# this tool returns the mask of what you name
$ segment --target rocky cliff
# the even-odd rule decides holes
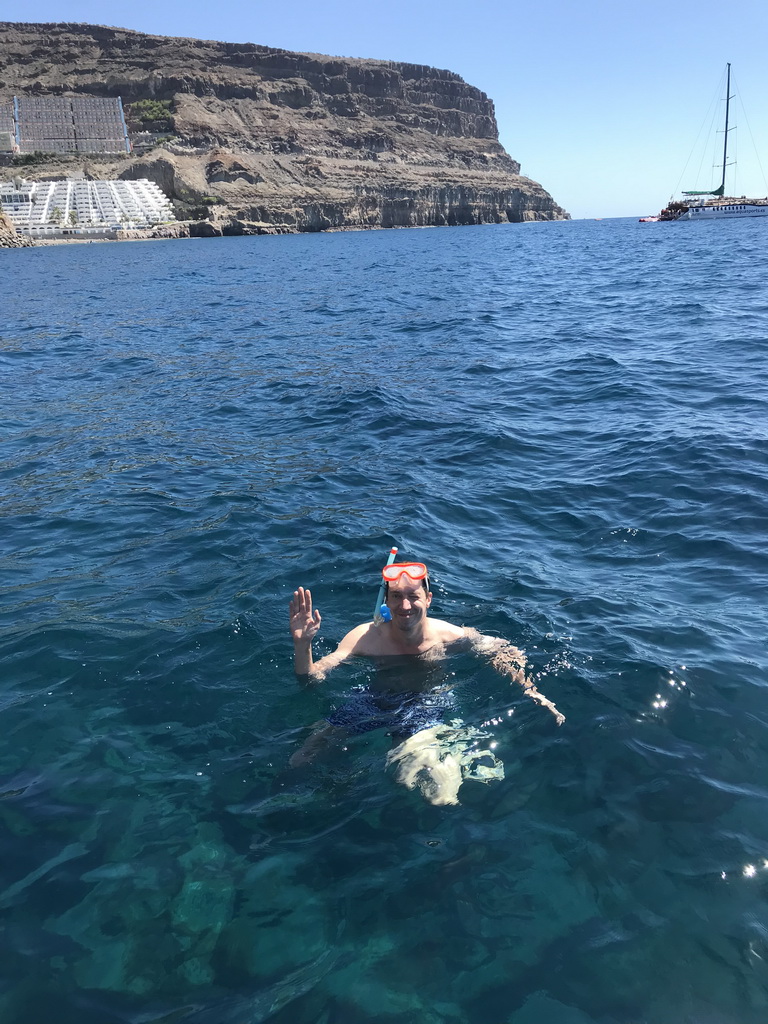
[[[29,238],[19,235],[10,219],[0,209],[0,248],[9,248],[28,247],[34,244]]]
[[[68,95],[121,96],[127,109],[135,148],[132,157],[65,158],[39,160],[15,171],[36,179],[83,172],[92,177],[148,178],[157,182],[175,202],[180,216],[205,221],[204,234],[452,224],[561,219],[568,216],[539,184],[519,175],[520,165],[500,147],[492,100],[451,72],[420,65],[295,53],[263,46],[163,37],[92,25],[0,23],[0,102],[15,95]]]

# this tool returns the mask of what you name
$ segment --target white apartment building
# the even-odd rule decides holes
[[[169,200],[156,184],[145,179],[134,181],[89,181],[76,179],[54,182],[31,182],[17,179],[13,182],[0,182],[0,207],[10,218],[19,232],[35,237],[55,236],[60,234],[85,235],[99,235],[121,229],[146,227],[176,220]]]

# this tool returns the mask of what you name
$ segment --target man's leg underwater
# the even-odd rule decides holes
[[[292,755],[289,760],[290,766],[294,768],[311,763],[323,754],[340,745],[350,735],[346,729],[332,724],[325,719],[321,719],[312,726],[313,731],[299,750]]]

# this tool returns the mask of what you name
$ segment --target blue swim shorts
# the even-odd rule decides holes
[[[455,709],[454,695],[450,689],[443,687],[423,692],[385,693],[375,693],[368,690],[360,690],[351,700],[327,717],[328,723],[344,729],[351,735],[359,735],[384,727],[393,738],[400,742],[427,728],[443,723],[445,712]]]

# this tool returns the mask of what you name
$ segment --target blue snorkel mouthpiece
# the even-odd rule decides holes
[[[379,625],[383,622],[390,622],[392,618],[391,612],[384,602],[385,591],[386,585],[383,577],[377,597],[375,606],[373,619],[374,625]],[[398,549],[394,546],[390,551],[386,565],[391,565],[395,560]]]

